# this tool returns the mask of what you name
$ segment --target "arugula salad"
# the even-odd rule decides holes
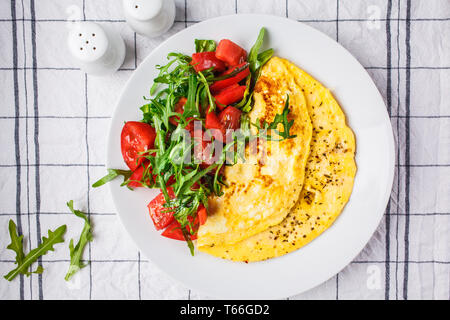
[[[98,187],[122,175],[124,180],[122,185],[132,189],[140,187],[160,189],[160,193],[148,205],[149,213],[156,229],[162,230],[162,236],[177,240],[186,241],[193,256],[195,250],[192,241],[196,239],[199,226],[205,223],[208,217],[208,196],[221,196],[223,186],[227,184],[223,176],[225,166],[235,164],[244,152],[246,145],[254,139],[280,140],[292,138],[288,131],[294,122],[286,120],[289,110],[289,96],[281,114],[277,114],[272,123],[261,121],[251,123],[247,114],[253,107],[253,91],[262,67],[273,56],[273,48],[260,52],[266,30],[262,28],[253,47],[248,51],[228,39],[221,40],[218,44],[213,40],[195,40],[195,52],[191,56],[180,53],[168,53],[168,64],[155,66],[159,72],[150,89],[150,97],[144,97],[146,103],[141,107],[142,121],[129,121],[124,124],[121,134],[121,151],[125,162],[130,170],[108,169],[108,174],[95,183],[92,187]],[[273,138],[267,134],[267,130],[275,130],[278,138]],[[276,130],[281,124],[285,130]],[[251,131],[250,126],[257,129]]]

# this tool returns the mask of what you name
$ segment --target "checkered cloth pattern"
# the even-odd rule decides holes
[[[174,281],[143,257],[127,235],[117,217],[107,188],[92,189],[90,184],[105,173],[105,141],[111,114],[124,84],[141,61],[160,43],[175,33],[200,21],[217,16],[239,13],[265,13],[283,16],[308,24],[335,39],[352,53],[368,71],[384,98],[396,139],[396,171],[392,193],[386,212],[379,227],[366,247],[353,262],[333,278],[314,289],[289,299],[450,299],[450,60],[450,1],[443,0],[178,0],[175,24],[166,35],[150,40],[135,34],[125,23],[119,0],[0,0],[0,79],[1,89],[0,128],[0,273],[5,274],[14,267],[14,253],[5,249],[9,241],[7,221],[13,219],[24,236],[26,250],[35,247],[48,230],[63,224],[68,224],[66,239],[77,238],[83,223],[68,211],[65,202],[73,198],[76,207],[88,212],[94,226],[94,239],[85,252],[85,259],[91,263],[79,273],[76,281],[67,284],[63,279],[69,263],[67,242],[43,257],[38,263],[46,269],[42,275],[21,276],[10,282],[0,278],[0,299],[191,299],[208,298]],[[99,78],[88,76],[75,67],[69,59],[66,44],[66,9],[73,4],[79,8],[83,19],[108,25],[123,35],[127,48],[127,56],[121,69],[112,76]]]

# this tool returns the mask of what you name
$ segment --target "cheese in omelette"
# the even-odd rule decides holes
[[[306,162],[308,158],[312,133],[312,127],[304,96],[292,73],[288,70],[287,66],[272,59],[264,67],[254,91],[255,104],[252,110],[248,115],[252,123],[264,120],[271,124],[276,114],[282,113],[288,94],[290,111],[288,115],[288,121],[295,119],[289,133],[297,137],[280,141],[266,141],[257,144],[256,149],[252,152],[248,146],[246,150],[246,161],[226,167],[224,174],[226,184],[223,188],[224,195],[217,197],[211,197],[208,201],[208,218],[205,224],[199,227],[197,245],[199,251],[205,251],[211,248],[235,244],[280,223],[288,214],[296,203],[302,189]],[[283,131],[281,123],[277,129]],[[275,132],[274,137],[279,138]]]
[[[258,261],[280,256],[298,249],[311,241],[327,229],[335,220],[341,212],[348,201],[352,191],[356,168],[354,157],[355,153],[355,139],[352,131],[346,124],[345,115],[329,90],[308,74],[287,60],[274,57],[264,66],[262,74],[268,76],[274,65],[284,66],[289,74],[285,81],[290,82],[292,78],[301,89],[306,99],[307,111],[312,123],[312,136],[309,156],[306,163],[303,187],[295,205],[281,222],[267,228],[238,242],[223,242],[217,245],[203,243],[199,250],[221,258],[244,262]],[[284,193],[277,192],[272,199],[284,197]],[[304,162],[297,162],[298,167],[304,166]],[[257,82],[266,81],[264,76]],[[203,235],[199,233],[199,241]]]

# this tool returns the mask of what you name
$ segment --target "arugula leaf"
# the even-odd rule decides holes
[[[215,51],[216,49],[216,42],[213,40],[207,40],[195,39],[195,48],[197,53],[202,52],[206,52]]]
[[[38,265],[37,269],[34,271],[30,273],[37,274],[42,274],[44,270],[44,268],[40,265]]]
[[[256,71],[258,67],[258,53],[263,42],[265,33],[265,27],[261,28],[256,41],[254,45],[252,47],[248,55],[248,62],[250,65],[250,70],[252,73]]]
[[[209,110],[210,112],[215,110],[216,108],[215,100],[212,95],[210,91],[208,82],[202,72],[198,72],[199,77],[199,81],[202,83],[204,87],[206,92],[206,96],[208,97],[209,106],[210,106]]]
[[[289,95],[287,95],[287,96],[284,108],[281,114],[277,114],[274,119],[272,123],[270,124],[268,128],[276,131],[278,135],[279,135],[285,139],[288,139],[296,137],[296,135],[290,135],[289,131],[292,126],[294,122],[294,120],[288,121],[287,116],[290,111],[289,108]],[[278,124],[282,124],[284,129],[281,133],[278,129],[277,131]]]
[[[199,172],[194,171],[192,171],[196,173],[194,174],[187,179],[186,178],[182,179],[187,183],[182,185],[177,189],[176,193],[177,197],[180,194],[186,193],[193,185],[209,172],[217,167],[218,167],[219,164],[215,163],[217,164],[212,164],[205,169]]]
[[[252,108],[253,98],[253,91],[248,98],[248,99],[245,105],[243,106],[242,111],[246,113],[250,112]]]
[[[246,105],[248,100],[252,95],[252,92],[250,95],[251,79],[251,75],[249,75],[246,80],[246,88],[242,99],[239,103],[234,106],[238,108],[245,106]],[[245,110],[244,112],[246,112]]]
[[[219,176],[220,170],[222,168],[223,164],[220,164],[217,168],[215,173],[214,176],[213,184],[213,188],[215,195],[219,196],[219,197],[223,195],[224,193],[222,190],[222,185],[226,185],[225,184],[222,179],[222,176]]]
[[[66,224],[58,228],[54,231],[48,230],[48,238],[43,237],[40,245],[36,248],[30,251],[20,262],[16,268],[3,277],[9,281],[13,280],[18,274],[24,274],[29,275],[28,269],[40,256],[44,255],[49,251],[54,251],[53,245],[64,242],[63,236],[66,231]],[[43,273],[43,268],[39,266],[35,273]],[[21,236],[16,238],[21,239]],[[14,228],[12,228],[15,233]]]
[[[107,169],[108,173],[108,174],[97,181],[91,186],[94,188],[99,187],[113,180],[120,175],[124,177],[124,183],[122,184],[126,184],[126,182],[130,177],[132,173],[130,170],[111,169]]]
[[[187,243],[189,249],[192,256],[194,256],[194,246],[190,237],[190,236],[187,231],[186,228],[183,228],[182,231],[184,237]]]
[[[25,256],[23,250],[23,235],[18,236],[17,228],[16,225],[12,219],[10,219],[9,222],[9,232],[11,240],[11,244],[7,245],[7,249],[13,250],[16,254],[15,264],[21,265],[23,263]],[[43,272],[43,270],[42,266],[38,266],[36,270],[32,272],[30,272],[27,270],[21,271],[20,273],[28,276],[32,273],[36,273],[39,274]]]
[[[256,70],[260,69],[273,55],[274,51],[273,49],[268,49],[258,54],[257,59],[255,63]]]
[[[176,81],[176,77],[170,77],[171,75],[175,76],[176,75],[180,76],[186,71],[193,68],[189,64],[191,60],[191,57],[180,53],[172,53],[174,52],[168,54],[167,58],[169,59],[174,58],[167,63],[167,64],[163,66],[157,65],[156,68],[160,70],[158,77],[154,80],[154,84],[152,86],[150,90],[150,95],[154,95],[157,89],[159,83],[163,83],[170,84],[172,79]],[[175,63],[179,64],[172,72],[168,72]],[[179,79],[180,80],[184,79],[181,76]]]
[[[183,115],[185,118],[195,116],[199,117],[200,116],[199,111],[196,104],[196,98],[197,94],[198,84],[197,76],[193,74],[192,73],[189,77],[189,81],[188,83],[189,87],[188,92],[186,104],[185,103]]]
[[[261,28],[257,39],[255,43],[252,47],[249,53],[248,58],[249,67],[251,72],[249,77],[246,82],[246,88],[243,99],[235,106],[242,108],[242,111],[247,113],[251,111],[253,104],[253,90],[256,83],[260,75],[261,69],[268,60],[273,56],[274,50],[270,49],[264,51],[260,53],[258,53],[262,45],[264,38],[265,32],[265,28]]]
[[[66,282],[79,270],[85,267],[88,264],[83,264],[81,261],[83,252],[85,247],[87,243],[93,240],[93,236],[91,230],[91,225],[88,218],[85,213],[82,212],[73,208],[73,200],[70,200],[67,205],[71,212],[85,221],[84,226],[79,238],[78,242],[74,248],[73,239],[71,239],[69,244],[70,256],[71,259],[69,268],[65,278]]]
[[[21,265],[23,262],[25,256],[23,250],[23,235],[18,236],[17,229],[15,222],[11,219],[9,221],[9,227],[8,227],[11,240],[11,242],[7,247],[7,249],[9,249],[15,252],[16,254],[15,264]]]

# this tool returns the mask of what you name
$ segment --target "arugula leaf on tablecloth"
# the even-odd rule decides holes
[[[93,236],[91,230],[91,225],[88,218],[86,214],[80,211],[73,208],[73,199],[66,203],[71,212],[85,221],[84,226],[77,244],[76,244],[74,248],[73,239],[71,239],[69,244],[70,256],[71,259],[69,268],[65,278],[66,281],[69,281],[72,276],[78,271],[86,266],[88,264],[83,264],[81,260],[84,249],[87,243],[93,240]]]
[[[11,240],[11,244],[7,248],[14,251],[16,254],[16,261],[17,267],[6,275],[4,277],[7,281],[12,281],[17,275],[22,274],[29,276],[31,273],[28,269],[38,258],[50,251],[54,251],[53,245],[64,242],[63,236],[66,231],[66,225],[61,226],[54,231],[48,230],[48,237],[43,237],[40,245],[36,248],[32,250],[25,256],[23,252],[23,235],[17,235],[16,226],[14,222],[10,219],[9,226],[9,231]],[[34,273],[43,273],[43,268],[40,265]]]

